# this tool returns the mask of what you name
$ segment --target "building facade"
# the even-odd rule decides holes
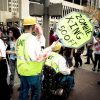
[[[98,8],[100,8],[100,0],[63,0],[66,1],[71,2],[77,4],[85,6],[94,6]]]
[[[24,18],[24,17],[29,15],[29,5],[31,0],[0,0],[0,23],[4,22],[3,23],[9,22],[7,23],[17,22],[17,24],[19,20]],[[69,13],[73,11],[77,11],[82,10],[84,6],[94,6],[98,8],[100,8],[100,0],[49,0],[51,4],[52,3],[62,3],[63,6],[62,17]]]
[[[0,23],[2,23],[6,24],[7,22],[10,23],[14,22],[18,22],[19,14],[19,0],[0,0],[1,4],[0,2]]]

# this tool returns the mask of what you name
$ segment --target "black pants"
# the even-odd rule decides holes
[[[79,68],[77,67],[82,66],[82,62],[81,55],[80,53],[75,53],[74,60],[75,58],[75,63],[74,67]]]
[[[100,54],[95,54],[94,66],[94,70],[96,67],[98,62],[98,69],[100,69]]]
[[[10,100],[10,94],[9,87],[7,83],[7,70],[8,72],[7,68],[6,59],[5,61],[4,59],[0,61],[0,100]]]
[[[91,60],[94,65],[94,61],[92,53],[91,55],[87,55],[87,63],[90,63],[90,58]]]

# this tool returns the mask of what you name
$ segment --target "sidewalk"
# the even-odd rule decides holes
[[[89,64],[84,64],[86,61],[86,57],[88,56],[83,56],[86,52],[86,49],[82,55],[83,64],[81,67],[78,67],[86,70],[94,72],[92,70],[93,65],[92,62]],[[15,79],[15,85],[18,85],[20,82],[17,74],[16,72]],[[95,71],[94,73],[100,73],[100,72]],[[73,61],[74,63],[74,58]]]
[[[90,59],[90,64],[85,64],[85,63],[87,60],[87,56],[83,56],[86,54],[86,49],[82,55],[81,55],[83,63],[82,67],[80,67],[80,68],[90,71],[95,72],[93,73],[100,73],[100,72],[97,72],[97,68],[96,71],[92,71],[93,65],[92,61]],[[94,55],[94,54],[93,53],[93,55]]]
[[[94,73],[92,70],[93,65],[91,61],[91,64],[84,64],[86,61],[86,56],[83,56],[85,54],[82,54],[82,55],[83,65],[81,67],[77,68],[76,67],[75,78],[75,87],[71,94],[70,95],[68,99],[69,100],[100,100],[100,87],[98,84],[97,86],[97,81],[100,80],[100,72],[95,71]],[[15,80],[14,93],[12,97],[12,100],[18,100],[18,94],[19,92],[17,90],[20,84],[19,78],[18,77],[16,73],[15,78]]]

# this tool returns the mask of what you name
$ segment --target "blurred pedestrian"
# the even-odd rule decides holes
[[[96,38],[97,41],[94,43],[94,47],[95,49],[94,53],[95,57],[94,61],[94,65],[92,69],[94,72],[96,69],[96,65],[97,67],[98,66],[97,71],[100,71],[100,38]],[[98,64],[98,65],[97,65],[97,64]]]
[[[57,37],[55,36],[53,28],[51,28],[50,33],[49,41],[49,45],[50,45],[55,41],[57,40]]]
[[[8,69],[6,59],[6,47],[3,41],[3,40],[0,39],[0,100],[10,100],[10,92],[9,87],[7,83],[7,79]]]
[[[3,35],[4,37],[8,37],[8,29],[7,25],[4,25],[3,28]]]
[[[69,65],[69,66],[73,66],[73,61],[72,63],[73,57],[73,49],[71,48],[65,47],[64,50],[64,55],[66,60]]]
[[[93,53],[93,44],[91,43],[89,43],[87,49],[87,62],[86,60],[85,64],[90,64],[90,59],[94,65]]]
[[[10,29],[9,27],[9,45],[6,52],[7,52],[8,56],[7,54],[8,57],[9,65],[11,73],[10,78],[9,86],[10,88],[10,92],[13,93],[14,80],[16,65],[16,59],[15,46],[16,41],[20,35],[20,33],[19,29],[15,27],[11,27]]]
[[[84,46],[76,50],[76,52],[74,54],[75,63],[74,67],[79,68],[77,67],[82,66],[82,61],[81,54],[82,54],[84,50]]]
[[[0,38],[2,38],[3,33],[1,29],[0,30]]]

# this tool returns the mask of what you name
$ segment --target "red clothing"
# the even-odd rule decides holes
[[[57,40],[56,36],[52,35],[50,36],[49,45],[50,45],[55,41]]]

